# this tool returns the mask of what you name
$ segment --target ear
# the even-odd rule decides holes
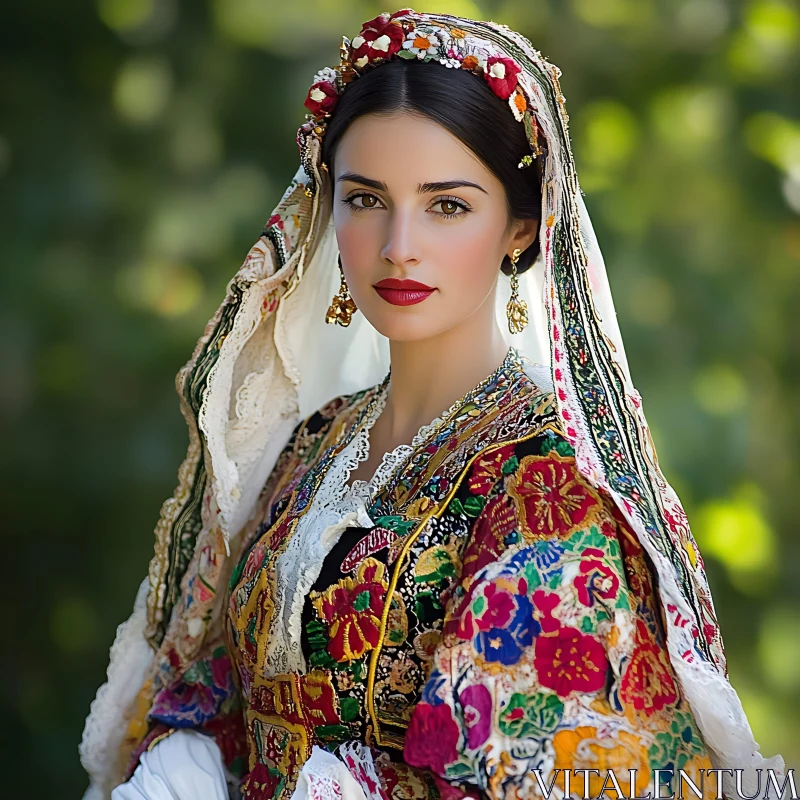
[[[508,245],[509,255],[514,249],[518,249],[523,252],[534,242],[538,234],[540,220],[536,219],[517,219],[515,222],[514,231]]]

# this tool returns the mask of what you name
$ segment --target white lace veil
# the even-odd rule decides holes
[[[227,551],[236,556],[236,536],[252,512],[259,493],[295,425],[331,398],[376,384],[388,372],[388,344],[358,311],[348,328],[325,324],[325,313],[339,285],[336,238],[331,219],[331,187],[319,159],[320,139],[309,122],[298,133],[302,165],[270,218],[267,227],[228,286],[228,293],[176,382],[191,441],[174,496],[165,502],[156,531],[156,554],[131,619],[120,628],[112,651],[108,682],[98,691],[84,733],[80,756],[93,781],[88,797],[107,797],[140,733],[153,693],[189,665],[220,616],[218,598],[203,601],[195,591],[197,575],[213,588],[219,584]],[[742,791],[753,796],[759,787],[756,770],[772,768],[783,782],[784,759],[762,757],[736,692],[729,683],[721,640],[703,564],[678,498],[660,471],[639,395],[631,381],[603,259],[577,182],[559,73],[524,37],[499,24],[405,11],[373,20],[429,31],[460,30],[459,45],[485,59],[495,54],[514,59],[521,69],[518,79],[545,145],[540,257],[520,279],[521,297],[527,301],[531,320],[525,331],[508,339],[537,365],[535,379],[541,387],[554,390],[564,429],[574,446],[579,469],[593,484],[611,494],[657,568],[660,601],[665,611],[670,659],[716,767],[743,770]],[[510,282],[501,275],[496,312],[503,331]]]

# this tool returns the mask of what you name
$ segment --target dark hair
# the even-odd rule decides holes
[[[397,59],[369,69],[349,85],[342,95],[328,123],[322,145],[322,160],[332,169],[336,149],[348,127],[358,118],[367,114],[389,114],[401,111],[417,112],[440,124],[460,140],[477,156],[505,187],[509,218],[541,219],[541,156],[528,167],[521,169],[517,166],[523,155],[532,153],[522,123],[515,119],[507,103],[496,96],[482,78],[466,70],[409,60]],[[520,256],[516,271],[521,274],[532,265],[539,253],[538,237]],[[507,255],[503,259],[502,272],[511,275],[510,261]]]

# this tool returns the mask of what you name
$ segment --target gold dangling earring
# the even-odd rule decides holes
[[[510,257],[512,268],[512,274],[510,278],[511,288],[511,295],[507,305],[507,314],[509,330],[512,334],[519,333],[524,329],[528,322],[528,317],[527,302],[519,300],[518,291],[518,284],[519,280],[517,272],[517,263],[521,254],[521,249],[515,249]]]
[[[349,326],[352,319],[353,314],[357,309],[356,305],[349,292],[345,279],[340,256],[338,256],[338,263],[341,280],[339,291],[334,296],[326,314],[325,320],[327,324],[331,324],[335,323],[345,327]]]

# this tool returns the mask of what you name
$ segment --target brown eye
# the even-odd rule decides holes
[[[461,217],[470,212],[470,209],[462,202],[454,198],[442,198],[434,203],[431,209],[432,213],[436,214],[441,218],[455,219],[457,217]],[[441,209],[437,211],[437,207]]]
[[[377,199],[374,195],[364,194],[360,196],[360,198],[364,207],[370,208],[374,207],[377,203]]]

